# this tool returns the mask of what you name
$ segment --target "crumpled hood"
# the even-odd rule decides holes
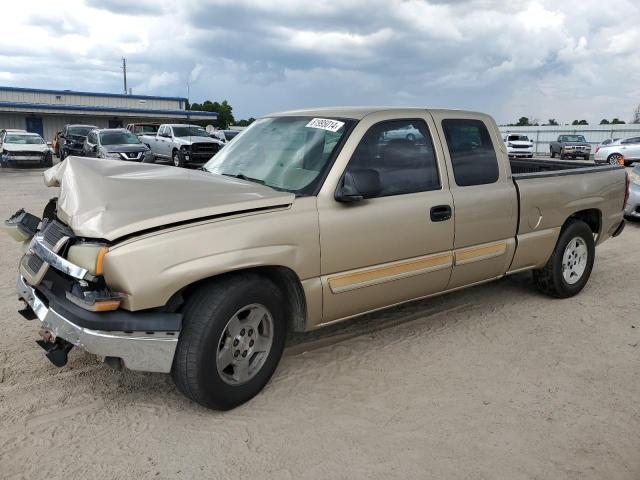
[[[231,214],[253,209],[290,205],[295,197],[292,193],[280,192],[259,184],[200,171],[150,164],[71,156],[44,172],[45,184],[49,186],[61,186],[58,202],[58,217],[70,226],[77,236],[112,240],[144,230],[217,215]]]
[[[46,144],[16,144],[4,143],[2,147],[5,150],[10,152],[14,151],[18,152],[39,152],[39,153],[48,151],[51,148]]]

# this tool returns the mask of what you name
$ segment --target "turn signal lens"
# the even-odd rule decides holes
[[[95,274],[98,275],[103,275],[104,271],[104,259],[109,250],[107,247],[103,247],[99,249],[98,255],[96,260],[95,269]]]
[[[121,302],[118,298],[117,300],[112,300],[96,301],[93,305],[88,308],[93,311],[100,312],[117,310]]]

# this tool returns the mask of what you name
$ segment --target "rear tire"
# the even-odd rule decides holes
[[[570,219],[562,229],[555,248],[546,265],[541,269],[533,271],[533,277],[538,289],[547,295],[558,298],[565,298],[573,296],[579,293],[587,283],[593,267],[595,255],[595,244],[593,234],[590,227],[582,220]]]
[[[188,299],[183,309],[184,321],[175,355],[171,374],[178,388],[185,396],[208,408],[227,410],[235,407],[249,400],[259,393],[272,376],[282,355],[285,343],[286,325],[283,294],[270,280],[256,274],[246,273],[209,282],[198,288]]]
[[[615,153],[610,155],[607,158],[607,163],[609,163],[611,165],[619,165],[622,157],[623,156],[617,153]]]

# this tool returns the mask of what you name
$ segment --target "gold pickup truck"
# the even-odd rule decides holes
[[[21,315],[41,323],[43,339],[39,342],[55,365],[63,365],[73,345],[102,357],[111,366],[171,374],[182,393],[210,408],[229,409],[250,399],[265,386],[280,360],[287,330],[308,331],[389,306],[437,295],[530,269],[537,288],[554,297],[572,297],[584,287],[592,271],[596,245],[622,232],[627,175],[621,166],[559,161],[509,160],[497,126],[489,116],[472,112],[410,108],[330,108],[277,113],[257,120],[198,171],[158,165],[72,157],[45,172],[45,184],[62,187],[58,198],[50,202],[40,218],[22,211],[7,221],[7,228],[25,243],[25,254],[19,263],[18,292],[25,305]]]

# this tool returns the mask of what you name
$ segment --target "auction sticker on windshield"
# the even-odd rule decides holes
[[[345,123],[340,121],[330,119],[318,118],[314,118],[305,126],[308,128],[314,128],[321,129],[333,132],[337,132]]]

